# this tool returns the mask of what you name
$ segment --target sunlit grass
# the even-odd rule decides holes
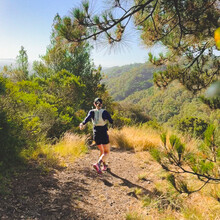
[[[124,127],[120,130],[116,129],[112,129],[109,131],[111,144],[119,148],[130,150],[140,151],[149,150],[153,147],[158,147],[161,142],[159,133],[151,128],[131,127]]]
[[[83,137],[75,134],[67,133],[61,141],[53,147],[53,151],[57,154],[62,157],[67,157],[74,160],[75,158],[80,156],[82,153],[86,153],[87,152],[87,148],[85,145],[85,141]]]
[[[214,219],[219,219],[220,217],[220,203],[214,199],[208,196],[203,195],[200,193],[194,193],[196,194],[192,194],[189,198],[184,201],[184,205],[182,211],[183,214],[186,219]]]
[[[127,212],[125,219],[128,220],[144,220],[144,217],[140,214],[137,212],[129,212],[128,214]]]
[[[171,219],[168,216],[172,217],[171,213],[173,213],[173,219],[208,219],[210,220],[219,219],[220,215],[220,204],[218,199],[219,197],[219,185],[212,184],[208,185],[200,191],[189,195],[185,193],[180,194],[175,190],[171,184],[167,182],[166,178],[157,178],[154,182],[154,186],[156,191],[160,192],[159,197],[157,192],[157,194],[151,198],[147,197],[143,197],[143,203],[144,209],[148,209],[149,215],[152,215],[154,219]],[[189,175],[184,175],[184,176],[189,182],[190,191],[191,190],[199,189],[202,183],[197,179]],[[167,175],[165,171],[163,171],[160,176],[158,172],[154,174],[158,177],[162,177]],[[167,204],[163,207],[161,210],[161,204]]]
[[[208,188],[207,189],[205,192],[205,194],[206,194],[212,197],[219,202],[220,202],[220,186],[219,184],[215,185],[217,184],[214,184],[212,185]]]
[[[219,201],[220,199],[219,186],[208,185],[198,192],[188,195],[184,193],[180,195],[169,182],[166,181],[168,173],[166,171],[160,172],[155,168],[161,166],[155,163],[150,156],[142,158],[139,154],[143,154],[143,151],[147,151],[153,148],[164,148],[160,137],[161,133],[149,127],[125,127],[121,129],[111,129],[109,132],[111,145],[124,150],[133,150],[140,156],[140,160],[145,160],[147,163],[146,170],[139,174],[138,180],[144,179],[146,175],[149,178],[154,180],[154,186],[151,186],[152,192],[161,192],[150,197],[144,196],[141,191],[134,189],[134,192],[142,202],[142,211],[132,212],[127,213],[126,219],[137,219],[141,218],[148,219],[216,219],[220,218],[220,205]],[[185,153],[192,152],[195,154],[199,154],[198,146],[199,146],[202,140],[191,138],[175,133],[186,146]],[[180,176],[185,180],[187,180],[189,189],[193,191],[199,189],[202,183],[195,177],[187,174]],[[170,147],[169,138],[174,133],[167,129],[167,146]],[[156,176],[150,173],[147,168],[151,168],[154,166],[153,170]],[[142,214],[148,212],[147,216]]]
[[[146,179],[147,175],[147,173],[142,173],[138,175],[138,180],[142,180]]]
[[[85,138],[76,134],[66,133],[63,137],[58,143],[54,145],[48,144],[39,144],[37,148],[30,150],[27,151],[25,150],[21,152],[21,156],[29,160],[30,161],[31,160],[38,161],[40,165],[47,168],[50,167],[55,167],[59,166],[64,167],[66,166],[66,161],[70,161],[72,162],[78,157],[87,152],[87,148],[85,145]]]

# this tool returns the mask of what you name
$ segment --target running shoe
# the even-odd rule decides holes
[[[96,169],[97,173],[102,174],[102,172],[98,163],[94,164],[93,163],[93,168]]]
[[[102,167],[102,171],[107,171],[108,167],[108,165],[104,164],[103,169]]]

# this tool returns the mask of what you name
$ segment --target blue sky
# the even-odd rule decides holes
[[[54,16],[59,13],[61,17],[70,14],[70,10],[80,4],[80,0],[0,0],[0,25],[1,29],[0,40],[0,59],[8,59],[10,58],[15,59],[22,45],[26,49],[30,61],[39,60],[39,56],[45,54],[46,48],[50,43],[51,25],[52,25]],[[146,49],[139,39],[138,41],[138,33],[130,29],[130,33],[128,36],[127,46],[122,47],[122,49],[117,49],[110,51],[108,46],[98,47],[92,51],[92,58],[94,61],[95,65],[102,65],[103,67],[118,66],[138,62],[142,63],[146,61],[148,56],[148,52],[150,51],[157,55],[161,50],[160,46],[152,49]],[[101,0],[93,0],[93,5],[99,6]]]

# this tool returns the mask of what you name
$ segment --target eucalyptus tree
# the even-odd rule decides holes
[[[80,107],[86,111],[91,108],[92,103],[90,102],[97,96],[102,95],[106,95],[106,90],[105,86],[101,82],[102,76],[101,71],[101,67],[96,68],[91,58],[91,50],[92,48],[89,43],[84,41],[80,44],[66,40],[64,37],[60,36],[56,28],[57,23],[60,23],[62,19],[59,15],[56,15],[54,19],[54,23],[52,27],[51,42],[47,49],[46,55],[42,56],[42,61],[35,64],[35,71],[38,76],[45,78],[50,77],[58,72],[65,70],[77,77],[80,83],[84,84],[83,98],[81,100],[78,104],[82,106]],[[68,96],[69,100],[73,103],[76,101],[73,96]]]

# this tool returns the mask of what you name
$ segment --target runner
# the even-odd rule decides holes
[[[97,108],[95,109],[90,110],[87,116],[84,120],[79,126],[81,130],[82,130],[85,124],[91,120],[92,120],[93,124],[93,137],[100,151],[100,156],[97,163],[96,162],[93,166],[100,175],[102,171],[106,171],[108,167],[106,163],[106,159],[108,158],[110,151],[109,137],[107,131],[108,131],[107,124],[106,120],[108,120],[112,125],[113,121],[110,115],[106,110],[102,109],[102,99],[98,98],[97,97],[94,101],[94,106]],[[101,170],[101,165],[103,162],[103,166]]]

